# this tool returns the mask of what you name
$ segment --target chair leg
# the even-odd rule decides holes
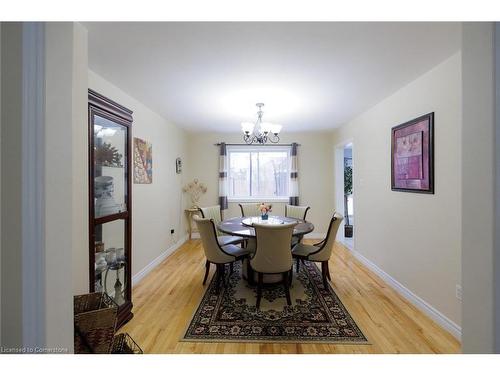
[[[324,287],[326,289],[328,289],[327,269],[327,262],[323,261],[322,263],[321,261],[322,267],[322,275]]]
[[[230,263],[230,276],[234,271],[233,263]]]
[[[258,279],[257,292],[257,296],[256,307],[258,311],[260,309],[260,305],[262,294],[263,275],[262,273],[258,272]]]
[[[292,304],[289,289],[289,272],[283,272],[282,274],[283,280],[283,284],[285,289],[285,293],[287,302],[288,303],[286,304],[290,306]]]
[[[248,260],[247,263],[247,281],[249,285],[255,285],[254,276],[254,272],[250,264],[250,260]]]
[[[331,281],[331,277],[329,269],[329,261],[326,261],[326,275],[329,281]]]
[[[222,264],[221,267],[221,280],[224,286],[228,286],[227,285],[225,274],[226,265],[224,264]]]
[[[206,269],[203,281],[203,284],[201,285],[205,285],[206,283],[206,281],[208,277],[210,267],[210,263],[207,259],[205,266]]]
[[[290,286],[292,285],[293,277],[293,265],[292,267],[288,273],[289,285]]]
[[[219,294],[220,288],[221,276],[222,272],[221,270],[221,266],[220,264],[216,264],[216,294]]]
[[[296,258],[296,272],[298,275],[300,268],[300,258]]]

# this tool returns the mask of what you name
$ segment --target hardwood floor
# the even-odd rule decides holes
[[[127,332],[133,337],[146,353],[281,353],[285,354],[308,353],[460,353],[460,343],[450,334],[441,328],[354,258],[342,244],[336,243],[330,265],[333,288],[372,345],[334,344],[310,344],[196,343],[179,341],[184,332],[208,285],[202,286],[205,261],[200,240],[190,240],[164,261],[138,284],[133,290],[134,318],[120,330]],[[213,277],[213,266],[209,278]]]

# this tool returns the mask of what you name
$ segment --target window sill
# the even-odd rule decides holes
[[[274,203],[286,203],[290,202],[288,197],[276,198],[232,198],[228,197],[228,202],[231,203],[254,203],[252,202],[260,203],[264,202],[265,203],[273,202]]]

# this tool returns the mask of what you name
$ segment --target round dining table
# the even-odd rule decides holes
[[[252,225],[255,223],[265,223],[271,225],[278,225],[296,222],[297,224],[294,228],[292,236],[299,238],[314,230],[314,225],[311,223],[301,219],[279,216],[269,216],[268,220],[262,220],[261,217],[238,217],[225,220],[219,223],[217,227],[219,231],[229,235],[242,237],[246,239],[245,243],[247,248],[251,249],[255,249],[255,230]],[[273,283],[281,282],[281,275],[269,274],[265,274],[263,277],[263,282],[268,284]],[[254,284],[258,280],[248,280],[248,261],[246,258],[243,262],[242,275],[250,284]]]
[[[251,224],[252,222],[263,223],[267,223],[270,225],[276,225],[297,222],[297,224],[294,228],[292,236],[297,237],[301,237],[306,234],[311,232],[315,229],[313,224],[304,220],[295,218],[279,216],[269,216],[269,220],[263,220],[259,217],[238,217],[225,220],[218,224],[218,229],[219,231],[230,235],[248,238],[255,238],[255,231]]]

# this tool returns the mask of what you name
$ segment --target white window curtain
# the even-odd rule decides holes
[[[291,160],[290,173],[289,204],[297,206],[299,205],[299,196],[298,173],[298,159],[297,155],[298,143],[292,143],[291,150]]]
[[[225,142],[220,144],[219,169],[219,203],[221,210],[225,210],[228,208],[227,187],[228,171],[227,148]]]

